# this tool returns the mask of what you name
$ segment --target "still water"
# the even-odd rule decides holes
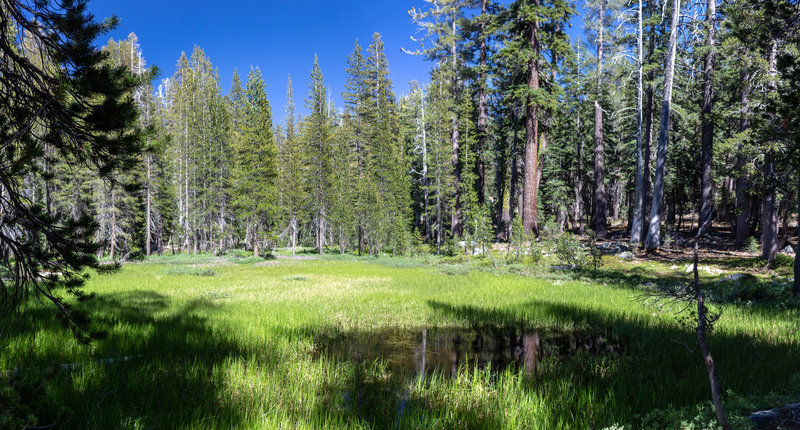
[[[547,334],[543,332],[523,330],[513,326],[456,329],[431,327],[414,330],[388,330],[377,332],[342,334],[317,338],[315,342],[315,354],[343,362],[366,364],[381,360],[394,375],[415,376],[429,376],[434,373],[441,376],[455,377],[461,369],[489,368],[495,373],[509,368],[534,373],[543,357],[567,358],[582,353],[598,356],[619,351],[619,343],[603,333],[591,333]]]

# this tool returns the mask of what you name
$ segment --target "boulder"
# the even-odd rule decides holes
[[[790,254],[794,255],[795,254],[795,250],[789,245],[787,245],[784,249],[780,251],[780,253],[785,254]]]
[[[795,403],[783,407],[759,411],[752,413],[749,418],[758,429],[796,428],[797,425],[800,425],[800,403]]]
[[[631,260],[635,259],[635,258],[634,254],[628,251],[626,251],[617,255],[618,258],[625,260]]]
[[[552,271],[553,270],[560,271],[569,270],[573,270],[577,268],[577,265],[573,264],[568,264],[570,265],[555,265],[551,266]]]
[[[631,250],[627,246],[619,242],[613,243],[607,242],[597,246],[603,253],[608,254],[614,255],[619,254],[624,252],[628,252]]]

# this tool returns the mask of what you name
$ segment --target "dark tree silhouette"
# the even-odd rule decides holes
[[[93,241],[95,225],[88,214],[70,216],[49,210],[22,193],[23,178],[31,174],[41,174],[41,162],[46,152],[73,169],[89,167],[102,178],[110,180],[113,173],[134,167],[140,160],[144,131],[135,127],[137,111],[132,98],[133,91],[142,79],[151,79],[154,69],[139,79],[124,68],[112,66],[104,53],[93,45],[95,39],[116,25],[115,17],[99,24],[86,10],[86,1],[0,0],[0,174],[0,271],[6,272],[0,279],[0,315],[17,313],[32,297],[53,306],[66,325],[83,341],[88,341],[91,335],[83,318],[66,303],[65,299],[69,294],[81,299],[87,296],[80,289],[85,279],[84,272],[87,267],[99,268],[95,253],[98,245]],[[37,47],[35,60],[22,49],[23,44]]]

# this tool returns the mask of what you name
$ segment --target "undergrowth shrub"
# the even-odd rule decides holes
[[[647,429],[712,430],[720,429],[711,400],[702,403],[681,408],[670,406],[666,408],[653,410],[643,416],[640,428]],[[755,411],[777,407],[793,402],[793,398],[779,395],[755,396],[744,397],[728,390],[724,405],[729,422],[734,429],[745,429],[754,428],[748,416]]]
[[[39,426],[39,421],[33,410],[40,401],[43,390],[41,381],[24,381],[18,377],[10,377],[0,373],[0,430],[39,428],[50,428],[52,425]],[[68,409],[62,408],[52,411],[59,420],[67,415]]]
[[[597,245],[597,239],[595,231],[590,231],[589,236],[588,256],[590,257],[593,271],[597,271],[602,265],[602,253],[601,249]]]
[[[565,232],[558,237],[555,241],[555,246],[554,251],[556,256],[561,263],[567,265],[575,265],[581,267],[585,266],[587,263],[587,256],[585,252],[582,248],[578,236],[568,232]]]
[[[764,281],[751,275],[740,281],[725,281],[715,283],[706,287],[710,301],[740,304],[776,306],[782,308],[800,308],[800,298],[793,296],[793,286],[792,282],[770,281]]]
[[[752,253],[756,253],[760,251],[760,246],[758,241],[755,237],[751,236],[746,239],[744,246],[744,250],[745,250]]]
[[[145,261],[146,257],[145,253],[141,250],[137,248],[133,250],[128,254],[126,259],[129,261],[134,261],[138,262]]]

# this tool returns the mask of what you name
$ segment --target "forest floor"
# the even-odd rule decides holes
[[[363,257],[301,253],[293,257],[285,250],[269,261],[249,256],[166,255],[126,265],[115,275],[92,275],[85,290],[97,294],[96,299],[76,304],[107,337],[88,346],[77,343],[44,308],[34,304],[18,319],[2,321],[0,381],[15,388],[24,407],[0,409],[0,418],[23,410],[38,417],[37,425],[64,428],[134,429],[165,428],[441,428],[543,428],[715,428],[707,377],[695,344],[695,336],[682,305],[655,300],[660,287],[688,282],[685,261],[605,256],[597,270],[552,270],[558,261],[549,256],[536,264],[506,263],[499,257]],[[749,428],[749,413],[800,401],[800,304],[790,296],[791,258],[782,255],[773,267],[764,267],[753,254],[703,260],[700,274],[714,309],[723,311],[710,340],[729,414],[736,428]],[[729,277],[740,272],[750,275],[733,281]]]

